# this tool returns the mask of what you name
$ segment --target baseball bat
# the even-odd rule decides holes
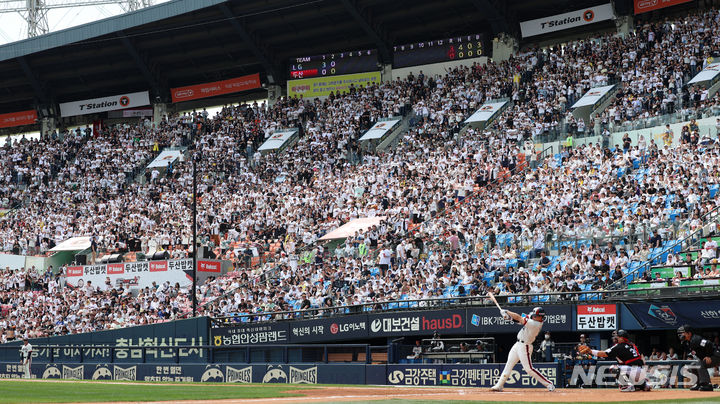
[[[493,301],[497,308],[501,311],[503,310],[498,303],[495,297],[492,292],[488,292],[488,294],[489,298]]]

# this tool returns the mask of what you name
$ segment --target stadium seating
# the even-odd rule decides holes
[[[246,314],[271,319],[271,313],[290,310],[376,303],[384,309],[423,307],[419,299],[479,296],[491,291],[500,294],[536,293],[534,297],[512,297],[512,301],[548,302],[552,292],[582,292],[577,300],[598,300],[600,290],[661,273],[670,255],[697,261],[698,251],[684,248],[679,241],[710,224],[720,183],[720,151],[715,142],[682,141],[678,148],[651,142],[610,149],[596,143],[537,154],[535,144],[543,136],[613,129],[672,113],[704,113],[720,106],[718,97],[696,98],[697,89],[683,85],[699,66],[679,63],[669,81],[658,80],[662,59],[655,56],[680,46],[680,32],[699,42],[692,28],[711,22],[705,13],[659,24],[657,38],[649,45],[645,25],[628,37],[606,36],[567,44],[562,52],[553,47],[519,54],[505,62],[456,67],[433,78],[420,73],[322,100],[281,99],[272,106],[257,104],[226,107],[214,117],[201,113],[168,116],[157,128],[147,124],[110,126],[97,133],[79,131],[45,135],[38,141],[25,141],[0,149],[0,206],[13,209],[0,223],[0,249],[22,255],[45,254],[54,245],[70,237],[93,235],[99,254],[128,251],[131,239],[139,239],[142,255],[166,249],[175,258],[187,257],[191,239],[191,201],[192,167],[188,154],[163,173],[145,167],[162,149],[194,147],[198,155],[198,231],[203,247],[235,265],[235,271],[199,286],[201,314],[220,315]],[[72,333],[164,321],[188,315],[191,290],[167,284],[137,294],[103,288],[73,289],[62,284],[62,277],[27,269],[21,272],[3,271],[0,293],[7,315],[0,320],[1,328],[14,330],[2,338]],[[410,113],[412,125],[393,149],[368,154],[357,140],[376,120],[402,112]],[[581,122],[569,113],[572,101],[592,86],[615,82],[622,87],[615,100],[592,122]],[[505,97],[514,102],[489,129],[460,131],[463,120],[486,101]],[[318,239],[351,219],[385,215],[380,225],[349,237],[341,247],[329,252]],[[298,142],[281,154],[263,154],[257,150],[265,139],[283,127],[302,127]],[[648,60],[637,75],[628,59]],[[382,257],[392,257],[387,269],[381,262]],[[256,251],[248,261],[243,258],[248,250]]]

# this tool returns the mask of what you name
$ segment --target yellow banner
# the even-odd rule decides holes
[[[313,78],[295,80],[291,80],[287,82],[288,87],[287,91],[288,97],[299,96],[306,98],[329,96],[331,92],[340,93],[344,93],[348,92],[351,85],[355,87],[364,87],[370,84],[379,84],[381,81],[381,74],[378,70],[377,72],[372,72]]]

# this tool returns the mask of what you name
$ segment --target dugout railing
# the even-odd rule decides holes
[[[414,299],[367,303],[348,306],[338,306],[266,313],[237,313],[211,318],[211,326],[215,328],[232,326],[243,323],[309,319],[349,315],[396,311],[472,307],[494,307],[494,303],[486,296],[470,296],[468,297],[454,297],[430,299]],[[720,285],[691,285],[656,289],[599,290],[575,292],[551,292],[536,294],[512,294],[495,296],[499,303],[504,306],[550,305],[576,303],[596,303],[641,302],[657,299],[666,300],[670,299],[685,300],[712,299],[720,296]]]

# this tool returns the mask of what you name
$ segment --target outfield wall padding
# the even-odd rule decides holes
[[[49,363],[32,365],[30,377],[38,379],[71,379],[176,382],[276,383],[309,384],[357,384],[411,386],[451,386],[490,387],[496,382],[504,365],[500,364],[478,364],[394,365],[338,364],[230,364],[216,365],[151,363],[145,364],[124,363],[106,364]],[[506,387],[542,387],[517,365],[507,382]],[[0,378],[10,379],[23,377],[23,367],[17,362],[0,362]],[[554,363],[535,363],[536,369],[555,384],[560,380],[559,365]]]

